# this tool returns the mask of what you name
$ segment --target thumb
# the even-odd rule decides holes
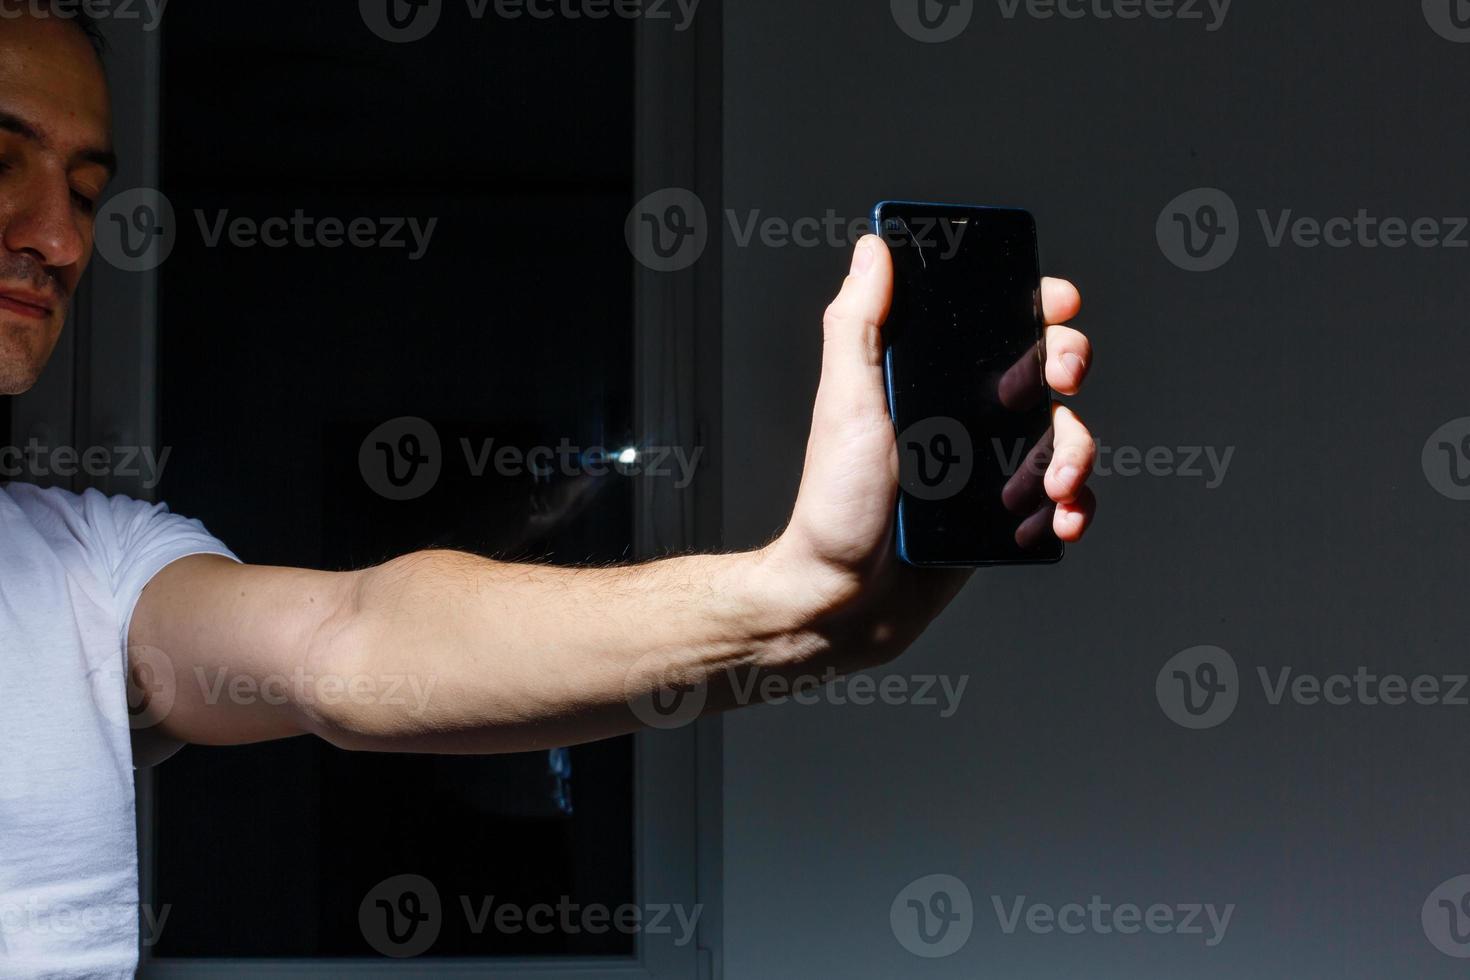
[[[821,407],[846,412],[877,409],[886,414],[882,382],[883,345],[881,328],[889,313],[893,290],[893,266],[887,244],[875,234],[862,238],[855,249],[849,274],[840,293],[827,309],[824,318],[824,339],[821,390],[829,404]]]

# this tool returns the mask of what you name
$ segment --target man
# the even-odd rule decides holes
[[[242,565],[198,524],[142,502],[10,485],[0,492],[0,687],[7,695],[0,736],[0,973],[23,975],[129,975],[135,964],[137,888],[128,689],[168,697],[141,705],[156,734],[174,742],[224,746],[311,734],[349,750],[495,754],[560,746],[621,734],[638,726],[632,703],[670,684],[707,684],[711,709],[736,703],[727,668],[741,666],[801,677],[878,665],[901,653],[965,584],[965,572],[920,571],[895,561],[890,544],[896,490],[897,446],[886,408],[879,355],[894,273],[885,244],[870,236],[856,247],[849,275],[825,316],[823,364],[801,489],[788,527],[772,544],[752,553],[678,558],[631,568],[568,569],[510,565],[445,551],[414,554],[365,571],[338,573]],[[54,347],[92,249],[94,211],[113,170],[107,85],[101,60],[80,20],[54,16],[43,3],[0,2],[0,142],[0,394],[19,394],[34,385]],[[1068,408],[1055,409],[1056,452],[1045,479],[1059,537],[1076,542],[1091,519],[1093,439]],[[326,683],[407,675],[433,693],[424,709],[291,689],[243,704],[181,679],[200,677],[260,680],[299,673]],[[1087,338],[1065,325],[1081,303],[1070,283],[1045,281],[1049,382],[1063,395],[1077,392],[1091,359]]]

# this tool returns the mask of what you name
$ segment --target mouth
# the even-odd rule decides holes
[[[0,312],[8,312],[27,319],[42,320],[50,318],[55,308],[51,300],[40,294],[17,290],[0,289]]]

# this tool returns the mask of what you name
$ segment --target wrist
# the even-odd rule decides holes
[[[829,651],[832,645],[829,632],[825,627],[842,603],[834,594],[834,583],[826,570],[813,568],[812,563],[800,559],[781,538],[764,548],[737,556],[739,563],[736,591],[739,619],[743,622],[758,666],[769,668],[786,668],[815,659]]]

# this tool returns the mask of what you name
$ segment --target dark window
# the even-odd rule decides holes
[[[452,547],[492,556],[581,564],[629,557],[633,500],[626,480],[473,472],[486,446],[616,448],[632,438],[632,274],[621,228],[631,200],[633,30],[628,19],[568,20],[474,20],[452,4],[430,38],[390,45],[367,30],[355,6],[261,0],[226,16],[211,4],[170,9],[164,54],[164,190],[178,215],[178,244],[161,272],[161,443],[172,450],[160,499],[209,527],[249,563],[354,569],[423,547]],[[396,874],[417,873],[435,882],[445,909],[443,931],[428,955],[619,955],[633,952],[631,936],[477,932],[460,902],[606,904],[634,902],[631,739],[518,757],[471,758],[353,755],[309,739],[238,749],[188,748],[157,772],[156,904],[171,908],[156,956],[375,956],[358,927],[358,905],[375,884]],[[429,492],[408,502],[376,494],[358,467],[363,440],[383,422],[421,417],[439,438],[442,473]],[[417,260],[410,230],[406,248],[234,246],[230,221],[307,220],[368,218],[385,234],[395,219],[437,220],[427,251]]]

